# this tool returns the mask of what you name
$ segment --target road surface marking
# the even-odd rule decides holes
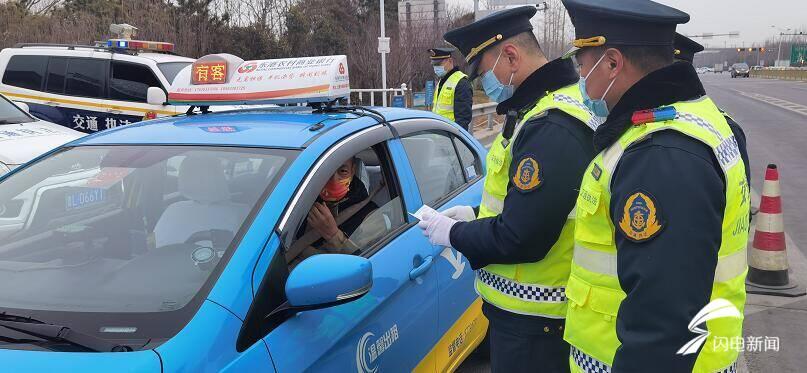
[[[780,99],[773,97],[757,93],[751,93],[738,90],[733,90],[744,96],[763,102],[788,110],[799,114],[807,116],[807,106],[802,105],[798,104],[785,100]]]

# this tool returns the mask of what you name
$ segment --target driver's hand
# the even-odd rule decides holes
[[[324,203],[315,202],[307,217],[307,223],[310,227],[318,232],[323,238],[328,239],[335,236],[335,235],[340,232],[334,218],[329,209]]]

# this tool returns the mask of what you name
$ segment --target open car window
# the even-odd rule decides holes
[[[351,184],[351,190],[347,196],[341,200],[325,202],[320,194],[315,202],[327,206],[335,221],[339,222],[338,229],[346,240],[342,241],[326,238],[310,225],[308,219],[301,223],[295,238],[291,243],[287,260],[292,266],[313,255],[335,253],[362,255],[371,255],[378,245],[394,236],[398,229],[406,224],[405,213],[397,184],[397,179],[393,173],[384,144],[379,144],[355,154],[351,159],[343,161],[354,165],[354,180]],[[315,185],[309,192],[319,194],[326,185]],[[339,170],[320,170],[327,174],[329,178]],[[310,212],[313,206],[304,206]]]

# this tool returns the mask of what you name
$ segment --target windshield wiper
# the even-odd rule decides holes
[[[0,313],[0,326],[36,337],[47,341],[56,342],[64,342],[96,352],[125,352],[132,351],[132,347],[116,344],[94,336],[73,330],[66,326],[50,324],[28,317],[18,316],[5,313]]]

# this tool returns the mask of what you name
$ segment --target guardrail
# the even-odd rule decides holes
[[[400,88],[376,89],[352,89],[348,97],[347,104],[353,104],[375,106],[376,100],[376,96],[385,93],[388,95],[388,103],[392,103],[391,96],[401,95],[405,97],[405,107],[411,107],[411,90],[407,88],[407,84],[401,84]],[[492,129],[497,122],[495,120],[497,103],[493,102],[477,104],[472,106],[472,122],[479,117],[487,117],[486,125],[488,129]],[[469,128],[469,132],[473,132],[473,124]]]
[[[789,69],[785,70],[764,69],[760,70],[752,70],[749,75],[753,77],[773,79],[794,80],[807,81],[807,71],[803,70]]]
[[[487,116],[487,122],[486,124],[488,129],[492,129],[495,123],[494,116],[498,114],[496,114],[496,109],[497,103],[493,102],[487,102],[489,103],[476,104],[472,106],[472,122],[469,126],[469,132],[473,133],[473,123],[475,119],[483,116]]]
[[[411,90],[408,89],[405,83],[398,88],[376,89],[351,89],[348,98],[348,104],[367,105],[369,101],[369,106],[375,106],[375,98],[377,93],[379,96],[379,102],[384,102],[384,101],[380,94],[387,94],[387,102],[390,106],[392,101],[392,96],[404,96],[405,107],[411,107]]]

